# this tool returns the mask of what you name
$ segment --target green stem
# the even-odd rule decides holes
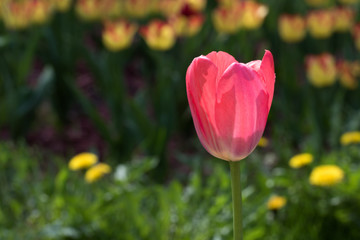
[[[242,240],[242,205],[241,184],[240,163],[240,161],[230,162],[231,181],[232,191],[233,213],[233,232],[234,240]]]

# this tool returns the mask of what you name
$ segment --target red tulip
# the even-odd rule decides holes
[[[273,58],[270,51],[266,51],[262,61],[258,60],[250,62],[246,64],[237,62],[232,56],[224,52],[212,52],[206,56],[201,56],[194,59],[187,70],[186,81],[187,95],[195,127],[199,138],[202,144],[209,153],[218,158],[229,161],[238,161],[249,155],[254,149],[262,136],[266,123],[273,97],[275,78]]]

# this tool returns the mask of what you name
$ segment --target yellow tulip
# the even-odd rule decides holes
[[[169,49],[175,44],[176,38],[175,32],[172,26],[168,23],[163,21],[157,20],[152,20],[147,26],[144,26],[140,29],[140,33],[149,47],[155,50],[167,50]]]
[[[156,7],[155,2],[156,1],[150,0],[126,0],[128,1],[124,1],[124,5],[126,13],[131,17],[140,18],[146,17],[149,13],[153,12]]]
[[[220,33],[224,33],[231,34],[237,32],[240,28],[242,11],[241,4],[239,3],[237,4],[231,8],[218,7],[213,11],[212,16],[213,24],[216,30]]]
[[[227,8],[230,8],[234,6],[237,2],[237,0],[218,0],[219,6]]]
[[[360,23],[356,24],[353,28],[353,34],[355,45],[358,51],[360,51]]]
[[[65,12],[66,11],[70,8],[71,4],[72,1],[70,0],[54,0],[54,3],[57,10],[61,12]]]
[[[1,7],[2,13],[2,18],[6,27],[14,30],[23,29],[27,27],[31,24],[31,20],[29,12],[29,4],[30,2],[23,1],[19,2],[11,1],[5,1],[7,2],[3,2]]]
[[[354,24],[355,12],[352,8],[349,8],[339,7],[334,10],[335,21],[335,25],[334,27],[336,31],[341,32],[350,31]]]
[[[164,15],[165,16],[170,17],[179,14],[184,4],[185,0],[170,0],[172,1],[166,0],[158,0],[158,4],[157,7],[158,11]]]
[[[104,24],[104,29],[102,35],[103,42],[106,48],[110,50],[111,51],[118,51],[126,48],[130,46],[132,42],[134,36],[137,30],[137,25],[131,23],[124,20],[118,20],[114,21],[106,21]]]
[[[96,20],[100,18],[100,10],[99,5],[101,0],[77,0],[76,3],[75,9],[80,18],[87,21]]]
[[[29,2],[29,9],[31,16],[31,21],[36,24],[42,24],[46,22],[47,22],[51,15],[52,14],[53,6],[51,2],[47,0],[33,0]]]
[[[317,55],[310,55],[306,57],[306,72],[308,79],[310,83],[317,87],[324,87],[329,86],[335,83],[337,73],[335,60],[333,56],[327,53],[323,53],[325,54]]]
[[[329,10],[317,10],[309,13],[307,17],[307,25],[310,35],[314,37],[314,38],[318,38],[321,39],[330,37],[334,30],[335,22],[334,15],[333,11]]]
[[[358,84],[358,82],[352,68],[352,64],[350,62],[344,61],[339,61],[337,64],[337,71],[339,76],[340,84],[347,88],[352,90],[357,88]]]
[[[280,16],[278,23],[279,34],[283,41],[290,43],[294,43],[303,40],[306,34],[306,24],[305,20],[302,16],[298,15],[293,15],[285,14]]]
[[[174,28],[175,32],[177,36],[182,36],[189,37],[193,36],[199,32],[202,26],[204,21],[204,17],[200,14],[197,14],[188,16],[182,15],[180,15],[176,16],[171,19],[171,23]]]
[[[192,12],[193,11],[198,12],[203,11],[206,6],[207,0],[185,0],[185,4],[188,5]]]
[[[245,28],[246,29],[255,29],[259,28],[262,24],[269,11],[268,7],[266,5],[251,1],[243,1],[241,2],[242,6],[241,23],[241,27]]]

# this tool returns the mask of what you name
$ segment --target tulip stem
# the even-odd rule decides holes
[[[240,163],[240,161],[236,161],[232,162],[230,160],[231,183],[232,191],[233,213],[233,232],[234,240],[242,240],[242,203],[241,184]]]

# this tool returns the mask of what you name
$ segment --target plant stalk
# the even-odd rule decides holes
[[[240,163],[240,161],[236,161],[232,162],[230,161],[231,182],[232,192],[233,214],[233,232],[234,240],[242,240],[242,208],[242,203],[241,184]]]

